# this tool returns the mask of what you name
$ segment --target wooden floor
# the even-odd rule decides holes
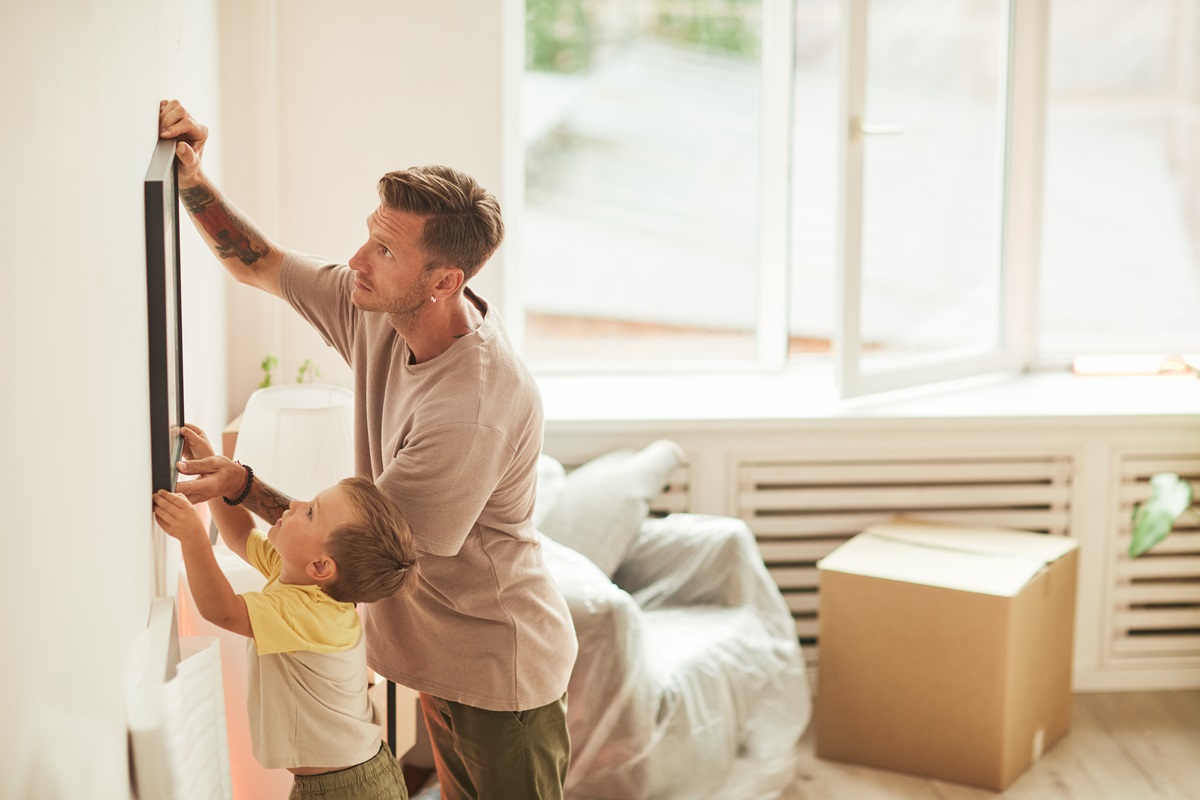
[[[932,800],[989,800],[996,797],[1024,800],[1193,800],[1200,799],[1200,691],[1168,691],[1160,692],[1105,694],[1080,693],[1074,698],[1072,731],[1002,794],[990,791],[816,758],[812,725],[801,741],[801,762],[797,782],[779,800],[883,800],[889,798],[928,798]]]

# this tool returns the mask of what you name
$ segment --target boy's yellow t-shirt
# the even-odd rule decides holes
[[[269,580],[262,591],[244,593],[256,647],[260,655],[306,651],[317,653],[330,653],[348,650],[357,643],[361,634],[361,621],[353,603],[337,602],[316,585],[298,585],[281,583],[279,579],[282,567],[282,559],[262,531],[252,530],[246,542],[247,562]]]
[[[282,560],[261,531],[253,531],[247,541],[247,561],[269,579],[263,591],[244,593],[253,633],[247,644],[248,660],[247,705],[253,752],[259,763],[268,768],[343,767],[364,763],[379,752],[381,720],[379,710],[368,696],[367,669],[361,621],[353,604],[337,602],[316,587],[280,583]]]

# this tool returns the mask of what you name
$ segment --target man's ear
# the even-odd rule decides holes
[[[321,558],[313,560],[307,564],[306,571],[309,577],[320,583],[327,583],[335,577],[337,572],[336,563],[328,556],[322,556]]]
[[[440,295],[444,297],[450,296],[461,289],[465,282],[465,276],[463,270],[457,267],[439,267],[440,275],[434,285],[434,290]]]

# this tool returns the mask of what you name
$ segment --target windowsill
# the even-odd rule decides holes
[[[1144,416],[1200,416],[1200,381],[1193,375],[1114,376],[1079,376],[1063,371],[987,377],[847,400],[839,400],[830,374],[796,372],[774,375],[672,375],[538,376],[547,423],[748,421],[765,422],[847,419],[935,419],[1124,418]]]

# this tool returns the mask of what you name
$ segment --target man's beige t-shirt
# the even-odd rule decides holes
[[[526,710],[548,704],[564,695],[578,648],[566,603],[546,568],[531,520],[543,431],[542,403],[534,380],[512,350],[496,312],[469,290],[465,294],[485,314],[483,324],[431,361],[412,365],[408,347],[382,313],[359,312],[352,304],[353,274],[348,267],[289,253],[280,272],[283,296],[354,369],[356,466],[359,475],[369,475],[396,504],[411,524],[420,554],[413,593],[366,606],[367,663],[386,678],[434,696],[488,710]]]

